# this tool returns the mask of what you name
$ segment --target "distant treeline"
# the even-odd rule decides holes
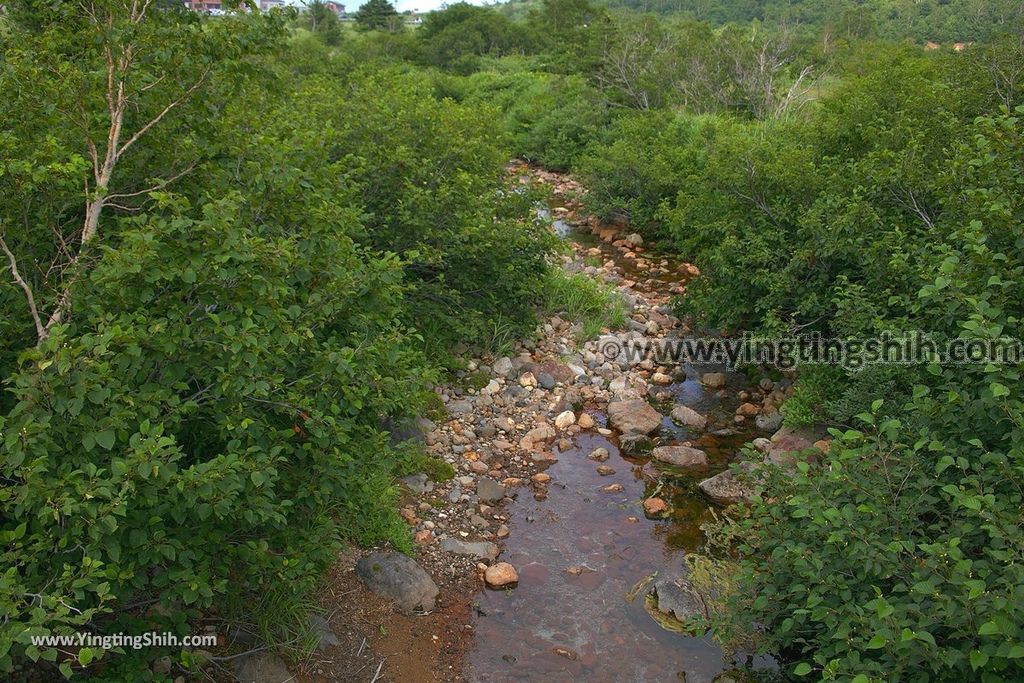
[[[826,30],[849,37],[874,37],[895,40],[911,39],[921,43],[928,42],[947,43],[981,41],[1003,30],[1024,12],[1024,4],[1016,0],[604,0],[602,4],[612,9],[621,8],[662,15],[683,15],[715,25],[756,21],[804,27],[810,31]],[[500,6],[502,13],[514,18],[524,16],[530,8],[541,4],[530,0],[523,2],[514,1]]]

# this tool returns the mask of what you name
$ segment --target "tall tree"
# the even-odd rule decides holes
[[[386,30],[393,31],[398,29],[401,25],[401,20],[395,7],[387,0],[369,0],[354,14],[356,23],[361,28],[367,30]]]

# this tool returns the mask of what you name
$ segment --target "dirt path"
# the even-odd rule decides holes
[[[714,505],[696,488],[701,480],[724,470],[740,444],[758,435],[757,427],[777,427],[773,406],[779,404],[786,386],[747,387],[747,377],[730,373],[714,389],[699,382],[702,373],[716,368],[660,367],[648,361],[631,366],[610,362],[595,339],[582,339],[579,327],[553,316],[538,328],[537,338],[519,343],[508,357],[473,359],[463,385],[440,389],[448,413],[446,419],[425,426],[427,450],[455,466],[456,478],[446,482],[411,480],[401,512],[416,534],[418,561],[440,588],[436,606],[429,614],[409,617],[396,612],[390,601],[367,592],[353,570],[358,553],[339,559],[322,597],[322,607],[339,643],[314,654],[297,679],[307,682],[346,681],[669,680],[684,672],[690,680],[710,680],[724,668],[715,644],[666,631],[645,611],[645,599],[625,600],[629,587],[654,571],[665,578],[680,574],[682,553],[700,545],[700,526]],[[620,291],[631,311],[626,335],[656,338],[688,332],[669,310],[670,297],[685,293],[685,281],[697,274],[693,266],[650,255],[638,237],[583,215],[576,200],[584,190],[569,178],[520,166],[511,170],[517,182],[543,182],[554,190],[553,219],[574,247],[563,263],[568,271],[585,273]],[[608,423],[609,403],[628,404],[656,415],[648,446],[676,445],[700,449],[707,463],[667,466],[633,449],[648,439],[626,439]],[[482,571],[499,560],[510,562],[520,575],[517,588],[487,592]],[[677,405],[686,405],[707,424],[686,426],[668,417]]]

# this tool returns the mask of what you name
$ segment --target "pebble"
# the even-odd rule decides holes
[[[492,588],[499,588],[516,584],[519,579],[518,575],[515,569],[511,564],[504,562],[499,562],[488,567],[485,571],[484,577],[487,585]]]
[[[575,424],[576,420],[575,414],[570,409],[559,414],[555,419],[554,423],[556,428],[561,429],[565,429],[571,425]]]
[[[664,514],[668,509],[668,504],[663,499],[656,497],[652,497],[644,500],[643,503],[644,513],[649,516],[656,516]]]
[[[752,403],[747,402],[742,404],[736,409],[736,414],[745,417],[752,417],[757,415],[759,411],[758,406]]]
[[[726,382],[726,377],[724,373],[716,373],[705,373],[700,380],[702,384],[710,388],[720,388],[725,386]]]

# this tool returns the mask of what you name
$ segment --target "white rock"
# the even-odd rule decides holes
[[[559,414],[555,419],[555,426],[559,429],[564,429],[576,422],[576,418],[573,412],[568,410]]]
[[[503,357],[494,362],[493,368],[493,372],[497,375],[504,377],[508,375],[512,371],[513,367],[511,359],[507,357]]]

